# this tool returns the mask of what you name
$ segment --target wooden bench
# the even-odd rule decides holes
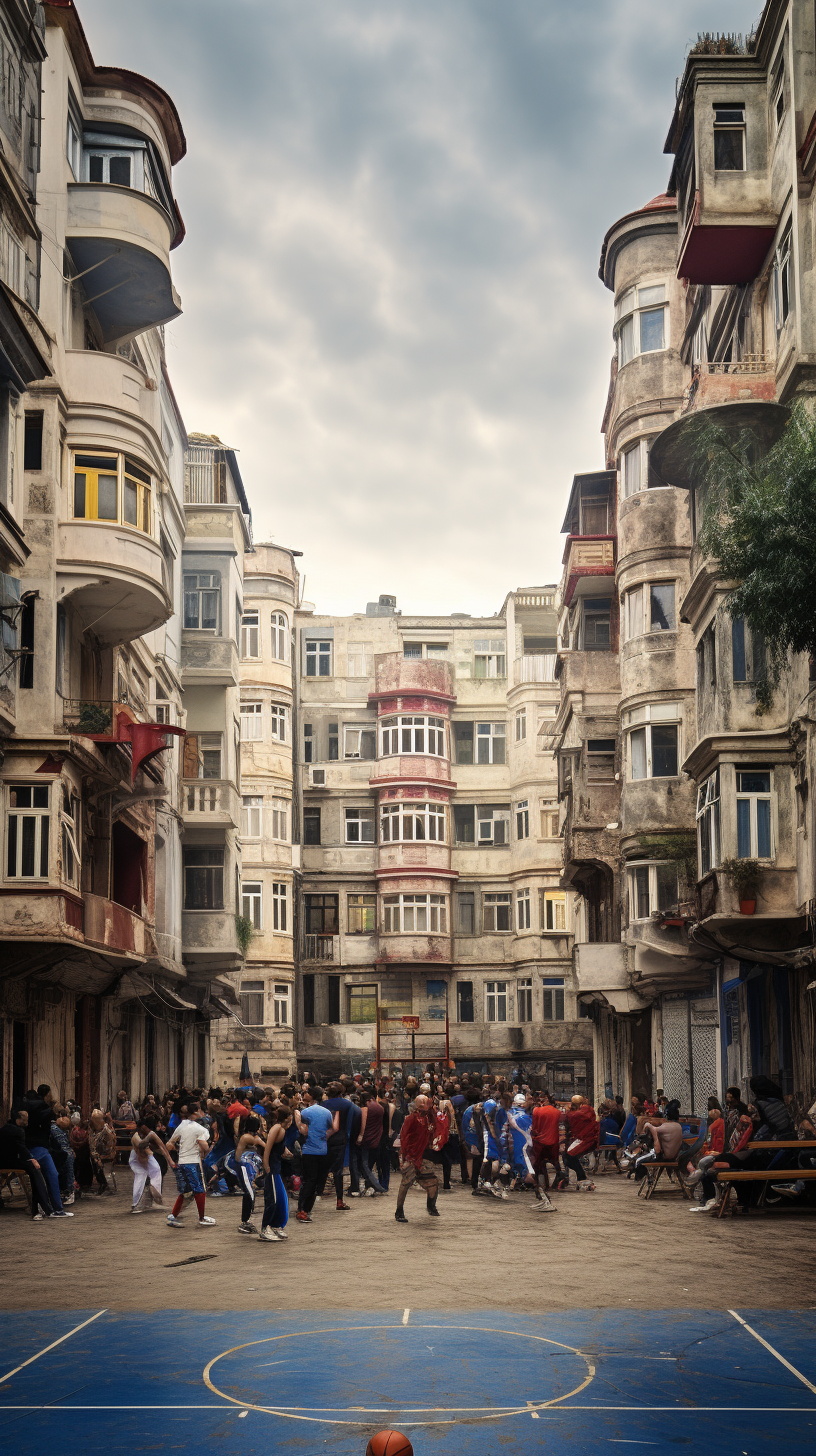
[[[17,1200],[12,1188],[12,1183],[15,1179],[22,1192],[29,1214],[32,1210],[32,1202],[30,1185],[28,1175],[23,1168],[0,1168],[0,1198],[4,1189],[8,1189],[11,1203]]]
[[[691,1193],[687,1187],[677,1160],[652,1160],[643,1165],[646,1174],[639,1184],[637,1195],[639,1198],[645,1194],[644,1201],[649,1201],[656,1190],[664,1173],[668,1174],[668,1182],[672,1183],[676,1174],[676,1186],[664,1191],[679,1192],[683,1198],[690,1199]]]
[[[807,1181],[816,1179],[816,1169],[786,1168],[769,1169],[724,1169],[715,1172],[716,1183],[725,1185],[725,1191],[712,1215],[721,1219],[729,1207],[731,1186],[741,1182],[760,1182],[764,1185],[756,1207],[765,1207],[768,1189],[772,1183],[781,1182]],[[816,1140],[795,1139],[774,1141],[756,1140],[749,1142],[747,1150],[775,1152],[786,1149],[816,1152]],[[815,1204],[803,1206],[809,1211],[816,1209]]]

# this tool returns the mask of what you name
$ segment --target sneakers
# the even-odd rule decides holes
[[[688,1211],[691,1213],[695,1213],[708,1212],[716,1206],[717,1200],[715,1196],[705,1202],[694,1206]]]
[[[211,1217],[206,1216],[199,1219],[199,1227],[211,1226],[215,1225],[216,1221],[215,1219]]]
[[[375,1194],[375,1190],[369,1187],[365,1191],[364,1197],[374,1198]]]
[[[580,1191],[585,1192],[591,1192],[596,1191],[596,1185],[592,1182],[588,1180],[582,1180],[578,1185]]]
[[[182,1221],[176,1217],[171,1213],[166,1220],[167,1224],[172,1227],[182,1227],[183,1225]]]
[[[302,1210],[299,1210],[296,1215],[296,1219],[300,1222],[313,1222],[312,1215]]]
[[[336,1211],[350,1211],[350,1206],[344,1202],[338,1201],[336,1204]]]
[[[693,1170],[693,1172],[686,1177],[685,1182],[687,1188],[695,1187],[701,1182],[704,1175],[702,1170],[698,1168]]]
[[[130,1213],[133,1215],[141,1214],[143,1210],[138,1206],[132,1206]]]
[[[237,1230],[245,1234],[257,1234],[258,1232],[257,1228],[249,1221],[239,1223]]]
[[[554,1204],[546,1197],[536,1201],[535,1206],[538,1211],[557,1211]]]
[[[52,1218],[72,1218],[74,1213],[67,1212],[64,1210],[57,1210],[48,1215]]]
[[[48,1216],[40,1212],[39,1212],[32,1216],[32,1221],[40,1222],[45,1220],[43,1219]]]
[[[62,1203],[64,1208],[71,1206],[75,1200],[75,1196],[73,1192],[66,1195],[61,1195],[62,1199]]]
[[[408,1221],[403,1209],[399,1208],[395,1212],[394,1216],[396,1221],[403,1223],[407,1223]]]
[[[274,1228],[273,1231],[279,1240],[284,1240],[288,1239],[289,1235],[284,1229],[280,1228]]]
[[[774,1191],[787,1197],[795,1197],[805,1191],[805,1180],[798,1180],[793,1183],[784,1183],[770,1185]]]
[[[261,1231],[258,1237],[260,1241],[269,1242],[278,1242],[277,1232],[267,1225]]]
[[[354,1198],[358,1198],[362,1196],[360,1190],[350,1190],[349,1197]]]

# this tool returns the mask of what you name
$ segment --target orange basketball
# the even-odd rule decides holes
[[[374,1435],[368,1443],[366,1450],[366,1456],[413,1456],[413,1448],[411,1443],[404,1434],[393,1430],[383,1430]]]

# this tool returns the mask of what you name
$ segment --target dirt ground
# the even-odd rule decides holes
[[[126,1167],[117,1170],[118,1195],[84,1197],[74,1205],[75,1218],[32,1223],[21,1204],[0,1214],[0,1304],[5,1310],[100,1307],[121,1311],[173,1308],[343,1310],[506,1308],[521,1313],[600,1307],[667,1308],[757,1307],[810,1309],[816,1302],[816,1215],[790,1212],[714,1221],[708,1214],[689,1214],[690,1205],[676,1194],[658,1194],[647,1204],[635,1197],[635,1184],[611,1173],[598,1178],[595,1194],[554,1193],[558,1213],[537,1213],[532,1194],[511,1195],[509,1201],[475,1198],[459,1184],[439,1196],[440,1219],[427,1218],[424,1196],[412,1189],[406,1204],[408,1227],[394,1223],[396,1182],[386,1198],[351,1200],[351,1212],[337,1212],[329,1195],[316,1204],[312,1225],[290,1220],[288,1242],[267,1245],[238,1232],[240,1198],[208,1200],[207,1212],[218,1220],[213,1228],[199,1229],[195,1212],[185,1212],[183,1230],[166,1227],[164,1211],[130,1215],[131,1174]],[[174,1269],[170,1265],[202,1253],[216,1256]],[[165,1204],[175,1197],[172,1180],[165,1180]],[[526,1262],[528,1274],[519,1278],[519,1265]]]

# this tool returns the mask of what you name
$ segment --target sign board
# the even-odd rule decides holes
[[[420,1019],[418,1016],[408,1015],[403,1015],[401,1019],[402,1024],[406,1029],[415,1031],[419,1030],[420,1023]]]

